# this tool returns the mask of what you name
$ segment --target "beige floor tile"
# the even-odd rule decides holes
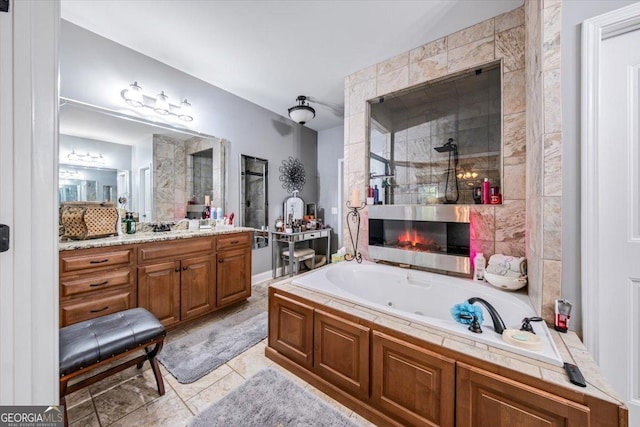
[[[100,425],[97,414],[93,411],[91,414],[83,418],[74,421],[70,419],[69,427],[100,427]]]
[[[230,360],[227,364],[229,366],[244,378],[247,379],[263,369],[270,366],[274,363],[264,355],[265,347],[262,343],[258,343],[243,353]]]
[[[190,399],[186,402],[190,410],[195,414],[199,413],[213,403],[217,401],[245,382],[244,378],[234,371],[232,372]]]
[[[188,384],[181,384],[170,374],[165,377],[165,381],[175,390],[179,397],[185,401],[199,393],[230,373],[233,370],[225,364],[216,369],[195,382]]]
[[[348,417],[352,414],[353,411],[345,406],[334,400],[330,397],[324,393],[309,384],[305,389],[305,390],[311,393],[320,398],[320,399],[331,407],[337,410]]]
[[[149,370],[138,376],[94,397],[94,401],[101,425],[108,425],[123,417],[129,413],[150,402],[159,398],[155,380],[153,373]]]
[[[96,383],[89,386],[88,389],[94,398],[99,395],[114,388],[123,383],[129,381],[139,375],[140,375],[148,370],[146,366],[139,370],[136,366],[132,366],[120,372],[110,376]],[[149,365],[147,361],[144,365]]]
[[[89,400],[85,400],[84,402],[74,405],[73,407],[69,406],[67,408],[67,412],[69,419],[69,423],[74,423],[91,415],[92,414],[96,414],[93,402],[89,397]]]
[[[84,402],[91,399],[91,395],[88,388],[84,388],[82,389],[70,394],[65,397],[66,405],[68,409]]]
[[[186,405],[176,394],[173,390],[168,390],[165,395],[139,408],[120,419],[111,426],[115,427],[156,426],[182,426],[186,425],[193,415]]]

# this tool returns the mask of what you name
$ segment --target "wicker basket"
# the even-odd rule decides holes
[[[523,276],[516,278],[503,276],[490,273],[485,271],[484,276],[485,280],[492,285],[498,288],[511,291],[520,289],[527,285],[527,277]]]
[[[107,237],[117,235],[118,211],[113,203],[99,202],[66,202],[61,205],[60,221],[64,229],[62,237],[67,239],[78,240]]]

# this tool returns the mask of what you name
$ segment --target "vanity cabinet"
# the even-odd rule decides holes
[[[155,315],[166,326],[171,326],[185,320],[213,311],[215,307],[216,284],[215,265],[215,258],[213,254],[214,240],[210,238],[196,238],[183,241],[178,241],[151,243],[143,246],[139,249],[138,262],[143,265],[138,267],[138,294],[139,306],[145,308]]]
[[[454,410],[455,360],[446,357],[401,340],[382,332],[374,331],[372,335],[372,388],[371,397],[372,403],[384,412],[413,426],[454,426]]]
[[[100,249],[90,249],[79,252],[73,251],[59,253],[60,286],[59,323],[61,328],[75,323],[135,307],[137,303],[135,288],[135,246],[122,246],[108,250]]]
[[[275,349],[280,353],[308,369],[313,369],[313,321],[314,309],[310,306],[275,293],[269,301],[269,332],[268,336],[269,346]]]
[[[251,294],[251,239],[252,237],[250,233],[241,234],[219,237],[216,242],[217,260],[217,280],[216,303],[219,308],[248,298]]]
[[[316,309],[314,316],[314,371],[319,375],[340,388],[362,399],[368,399],[369,391],[369,340],[370,328],[355,323]]]
[[[527,427],[550,426],[583,427],[590,425],[590,409],[577,403],[499,375],[459,362],[457,366],[456,403],[456,418],[458,427],[480,427],[513,426]]]

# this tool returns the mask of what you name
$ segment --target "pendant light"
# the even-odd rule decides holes
[[[307,97],[302,95],[297,97],[298,105],[292,107],[288,109],[289,117],[296,122],[303,125],[315,117],[315,110],[309,106],[307,101]]]

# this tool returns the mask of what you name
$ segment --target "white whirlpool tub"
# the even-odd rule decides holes
[[[456,304],[461,303],[472,297],[480,297],[495,307],[508,329],[519,329],[524,318],[536,315],[527,295],[502,291],[477,281],[432,273],[370,263],[340,262],[294,279],[293,284],[343,299],[399,317],[499,348],[553,364],[562,367],[563,361],[544,322],[531,322],[535,332],[542,339],[544,346],[541,351],[534,351],[514,346],[504,341],[501,336],[494,331],[492,321],[488,311],[485,307],[476,302],[483,309],[484,319],[482,325],[483,333],[472,333],[467,326],[454,321],[449,310]]]

